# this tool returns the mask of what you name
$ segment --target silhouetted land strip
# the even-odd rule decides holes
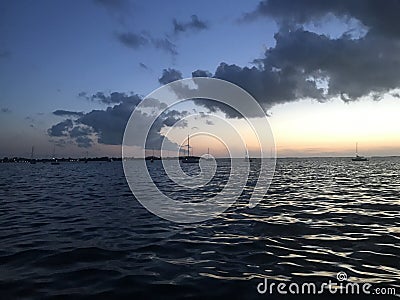
[[[32,159],[24,157],[11,157],[13,158],[5,157],[0,159],[0,163],[28,163],[32,162],[39,163],[50,163],[55,161],[64,163],[71,162],[103,162],[122,161],[122,157],[110,157],[105,156],[105,157],[78,158],[59,158],[55,159],[51,158],[46,158]],[[285,159],[293,159],[297,160],[308,159],[340,159],[338,158],[346,159],[350,159],[353,157],[344,156],[342,157],[281,157],[277,158],[278,160]],[[162,158],[154,156],[152,160],[166,160],[177,159],[182,160],[185,156],[175,157],[164,157]],[[398,158],[399,156],[393,155],[395,156],[372,156],[371,159],[388,158]],[[125,160],[138,160],[144,158],[135,158],[125,158]],[[149,156],[144,159],[147,160],[151,160],[152,156]],[[230,158],[216,158],[219,160],[223,159],[224,160]],[[260,158],[251,158],[257,160]],[[236,159],[241,159],[240,157]]]
[[[0,160],[0,163],[28,163],[33,161],[39,163],[50,163],[56,161],[61,163],[61,162],[65,163],[70,162],[107,162],[118,161],[122,161],[122,157],[103,157],[81,158],[61,158],[53,159],[49,158],[33,159],[21,157],[15,157],[11,158],[5,157],[4,158]]]

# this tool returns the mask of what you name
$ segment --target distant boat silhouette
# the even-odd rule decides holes
[[[247,161],[252,162],[252,159],[249,157],[247,149],[247,145],[246,144],[245,156],[244,160]]]
[[[208,149],[206,159],[207,160],[212,160],[212,158],[209,151],[209,147]]]
[[[200,159],[200,157],[196,156],[190,155],[190,138],[188,134],[188,142],[186,146],[187,146],[187,155],[180,160],[184,163],[198,163]]]
[[[55,155],[55,145],[53,148],[53,155],[51,163],[51,165],[58,165],[60,164],[56,158]]]
[[[34,146],[32,146],[31,153],[30,163],[32,164],[36,164],[36,160],[32,157],[34,157]]]
[[[368,158],[364,157],[365,156],[360,156],[358,153],[358,143],[356,143],[356,155],[353,159],[352,157],[352,161],[368,161]]]
[[[155,160],[161,160],[161,159],[160,157],[156,157],[154,153],[154,148],[153,150],[153,154],[150,156],[145,157],[145,160],[149,160],[152,164],[154,161]]]

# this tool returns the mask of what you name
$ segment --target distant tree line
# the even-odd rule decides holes
[[[59,162],[98,162],[96,161],[105,162],[118,161],[122,161],[122,157],[109,157],[106,156],[102,157],[80,158],[57,158],[56,161]],[[56,159],[42,158],[44,159],[32,159],[21,157],[11,157],[13,158],[4,157],[4,158],[0,160],[0,163],[21,163],[36,162],[40,163],[41,162],[45,163],[48,162],[52,162]]]

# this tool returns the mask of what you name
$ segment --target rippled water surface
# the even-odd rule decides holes
[[[400,158],[375,158],[368,162],[356,163],[343,159],[278,159],[277,170],[268,194],[256,208],[251,209],[245,206],[255,180],[251,177],[242,196],[236,204],[217,218],[202,223],[183,225],[169,222],[149,213],[134,199],[126,182],[120,162],[67,163],[56,166],[48,164],[0,164],[0,299],[29,298],[128,298],[132,299],[215,298],[247,299],[256,298],[279,298],[279,295],[258,295],[256,287],[265,277],[272,282],[322,282],[335,281],[338,271],[344,271],[352,282],[369,282],[375,286],[400,288]],[[200,199],[218,191],[226,179],[223,173],[217,181],[191,195]],[[157,179],[162,189],[168,189],[167,181],[160,172]],[[155,162],[151,167],[157,176],[159,162]],[[225,172],[224,161],[219,161],[219,172]],[[173,194],[185,193],[181,190],[168,190]],[[254,169],[250,176],[257,176]],[[335,297],[327,294],[324,298]]]

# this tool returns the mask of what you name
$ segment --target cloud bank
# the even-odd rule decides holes
[[[78,117],[83,116],[84,114],[83,112],[79,112],[64,110],[57,110],[52,113],[57,116],[61,116]]]
[[[95,141],[100,144],[111,145],[121,145],[126,124],[134,111],[133,117],[145,128],[151,128],[147,142],[147,147],[154,149],[159,149],[164,139],[160,132],[162,128],[172,126],[180,120],[188,112],[179,112],[175,110],[168,110],[162,114],[152,126],[150,126],[151,116],[149,112],[134,110],[142,99],[139,95],[115,92],[106,95],[103,91],[90,95],[83,92],[78,95],[90,101],[94,101],[109,105],[105,110],[100,109],[94,110],[87,113],[81,113],[62,110],[58,110],[52,113],[59,116],[65,116],[74,117],[74,119],[68,118],[54,125],[48,129],[48,135],[53,138],[68,139],[74,142],[77,146],[86,148],[92,146]],[[155,99],[148,99],[145,109],[150,108],[166,109],[166,105]],[[167,139],[165,142],[168,149],[177,149],[177,145]],[[186,122],[181,122],[179,126],[186,126]],[[141,146],[139,137],[136,146]],[[131,140],[136,140],[133,136]]]
[[[118,33],[116,35],[117,40],[123,45],[129,48],[133,49],[137,49],[148,46],[161,50],[165,52],[174,56],[178,55],[177,47],[168,37],[158,38],[152,37],[149,33],[143,34],[132,32],[124,32]]]
[[[326,101],[334,97],[339,97],[345,101],[354,101],[366,96],[378,99],[384,94],[400,87],[400,19],[397,14],[400,9],[400,1],[349,0],[329,1],[307,0],[271,0],[260,2],[253,12],[244,14],[241,20],[247,22],[263,17],[275,19],[279,26],[279,32],[274,35],[276,45],[266,50],[263,57],[254,59],[252,67],[243,67],[233,64],[220,63],[212,77],[223,79],[234,83],[247,90],[266,109],[278,104],[309,98],[319,101]],[[367,34],[355,39],[347,32],[336,38],[306,30],[303,26],[315,22],[323,22],[333,15],[345,22],[351,19],[357,20],[367,28]],[[207,107],[225,110],[216,103],[197,101]],[[192,77],[206,75],[198,70],[192,73]],[[225,111],[229,117],[229,112]]]
[[[197,15],[192,15],[190,21],[188,22],[179,22],[175,19],[173,19],[173,30],[174,34],[178,34],[189,31],[199,31],[208,29],[208,26],[206,22],[199,19]]]
[[[158,80],[160,84],[164,85],[174,81],[179,80],[183,78],[181,72],[177,70],[172,68],[167,68],[169,69],[164,69],[162,75]]]

